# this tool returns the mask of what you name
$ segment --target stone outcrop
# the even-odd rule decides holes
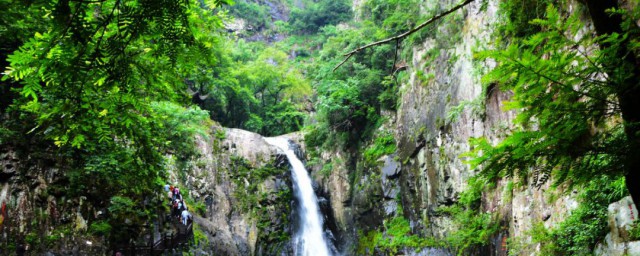
[[[190,197],[197,202],[204,203],[206,207],[206,213],[202,216],[198,216],[195,220],[208,235],[210,246],[204,247],[215,255],[262,255],[268,245],[269,232],[283,231],[285,235],[291,232],[287,222],[281,222],[283,215],[287,220],[290,213],[288,209],[279,206],[290,204],[290,198],[279,198],[278,193],[283,190],[288,190],[290,186],[288,167],[282,157],[278,157],[278,150],[267,143],[261,135],[243,130],[218,127],[212,127],[213,134],[219,134],[208,138],[198,137],[196,141],[200,156],[190,161],[186,169],[180,170],[176,165],[171,171],[171,180],[187,188]],[[251,205],[251,209],[241,209],[242,194],[238,190],[246,190],[250,183],[259,182],[258,191],[249,193],[270,195],[258,201],[256,205]],[[270,166],[283,166],[279,175],[266,177],[263,181],[250,174],[254,170]],[[239,168],[249,168],[249,175],[240,175]],[[288,251],[288,243],[282,243],[280,250]],[[257,214],[251,211],[263,212],[263,214]],[[239,161],[244,164],[238,167]]]
[[[241,130],[212,126],[209,136],[196,138],[197,156],[186,161],[167,155],[169,166],[169,182],[180,187],[183,194],[191,200],[188,206],[195,216],[194,220],[208,242],[200,245],[196,251],[212,255],[268,255],[291,250],[288,241],[291,231],[289,221],[291,198],[287,193],[291,187],[287,163],[284,156],[279,156],[276,148],[266,143],[261,135]],[[6,213],[0,226],[0,254],[9,255],[22,250],[29,254],[39,254],[108,255],[107,241],[88,232],[88,227],[106,213],[108,209],[97,209],[85,198],[67,198],[60,188],[64,181],[64,175],[59,166],[45,157],[36,162],[26,161],[17,151],[3,148],[0,154],[0,205],[5,205]],[[267,195],[255,198],[254,205],[242,209],[240,200],[244,200],[238,192],[246,190],[253,183],[257,183],[250,195]],[[271,171],[263,176],[257,177],[251,174],[265,168]],[[39,241],[51,241],[44,245]]]
[[[18,252],[22,252],[32,255],[51,255],[52,253],[69,255],[103,255],[107,253],[106,242],[100,237],[93,236],[87,233],[88,224],[86,220],[90,217],[94,219],[99,219],[103,211],[88,203],[86,197],[72,198],[66,197],[64,185],[65,179],[52,155],[31,156],[27,150],[18,150],[8,147],[1,147],[0,152],[0,203],[2,219],[0,223],[0,255],[12,255]]]
[[[637,208],[631,199],[631,197],[626,197],[621,200],[608,206],[608,217],[609,231],[603,242],[598,244],[595,251],[595,255],[619,256],[630,255],[640,255],[640,241],[632,241],[629,232],[634,222],[638,221],[639,216]]]

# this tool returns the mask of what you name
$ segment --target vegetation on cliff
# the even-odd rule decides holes
[[[194,133],[206,131],[207,114],[198,109],[181,107],[186,101],[184,79],[194,72],[194,67],[203,63],[215,61],[215,55],[211,54],[221,23],[220,17],[208,13],[226,1],[208,1],[202,6],[183,1],[30,1],[24,2],[2,1],[0,33],[4,71],[2,80],[3,100],[0,118],[2,146],[16,151],[27,161],[46,159],[61,170],[62,181],[50,185],[53,193],[71,198],[83,198],[97,209],[108,209],[105,220],[99,225],[85,212],[94,233],[107,235],[112,244],[127,242],[136,236],[135,230],[155,216],[161,204],[157,196],[166,177],[163,153],[173,153],[182,158],[188,158],[192,153]],[[13,242],[25,242],[24,233],[12,228]],[[38,222],[28,230],[40,228]],[[30,175],[25,170],[17,175]]]
[[[476,200],[501,180],[513,178],[525,185],[539,187],[552,179],[554,186],[566,185],[583,189],[588,196],[583,197],[580,208],[554,232],[556,251],[579,253],[593,250],[596,242],[603,240],[606,227],[600,223],[606,215],[606,205],[620,199],[625,193],[620,192],[620,177],[626,177],[626,187],[634,199],[638,202],[637,181],[638,113],[637,101],[630,100],[638,95],[638,26],[634,23],[638,16],[637,1],[621,9],[616,1],[587,1],[576,9],[566,12],[565,3],[554,1],[502,1],[500,7],[501,19],[494,35],[496,45],[480,47],[496,49],[477,52],[479,60],[492,59],[498,65],[483,78],[486,90],[498,88],[512,92],[513,96],[506,110],[515,110],[518,115],[514,127],[500,143],[494,144],[483,138],[473,139],[469,164],[480,170],[479,179],[484,181],[469,187]],[[321,78],[332,82],[328,95],[323,98],[323,87],[318,86],[319,124],[306,136],[311,146],[334,145],[339,142],[348,147],[362,143],[371,135],[371,124],[377,124],[379,112],[377,108],[366,110],[356,108],[361,99],[357,95],[367,86],[357,85],[358,90],[350,90],[345,86],[338,86],[342,80],[348,84],[353,74],[340,79],[340,74],[349,74],[355,65],[362,63],[362,56],[375,58],[375,52],[392,48],[399,39],[383,41],[391,44],[349,50],[389,36],[369,37],[336,53],[349,53],[333,74]],[[470,191],[464,193],[454,206],[443,209],[442,213],[450,215],[458,227],[448,238],[448,245],[459,252],[472,252],[474,247],[485,246],[498,230],[499,216],[484,215],[480,202],[471,204],[463,199]],[[365,8],[371,3],[373,17],[383,17],[382,27],[391,24],[414,24],[416,20],[402,15],[412,10],[401,11],[403,4],[392,1],[366,1]],[[601,186],[612,188],[596,192],[589,189],[597,180]],[[595,34],[584,30],[586,21],[595,25]],[[376,35],[374,27],[357,34]],[[354,26],[365,29],[370,20]],[[582,226],[582,231],[576,233],[572,226]],[[356,70],[355,76],[366,74],[364,70]],[[395,74],[395,68],[391,69],[381,74]],[[329,44],[325,44],[324,52],[333,48]],[[393,17],[405,22],[393,23]],[[393,35],[413,27],[409,25]],[[388,11],[379,16],[380,8]],[[351,155],[358,159],[359,152]],[[369,105],[376,106],[374,102],[368,101]],[[483,182],[494,184],[486,187]],[[352,108],[344,107],[347,102]],[[366,81],[365,77],[356,81]]]
[[[0,175],[0,183],[37,179],[26,170],[48,167],[59,169],[61,178],[34,197],[37,219],[23,227],[10,229],[20,243],[37,244],[42,250],[72,232],[71,224],[52,221],[46,234],[38,234],[39,221],[49,218],[49,195],[88,201],[94,209],[105,209],[105,216],[87,216],[86,234],[105,237],[113,244],[126,243],[159,213],[159,192],[167,177],[168,153],[185,162],[198,155],[193,136],[208,137],[213,122],[270,136],[305,130],[305,142],[314,163],[325,164],[321,172],[327,178],[336,164],[346,162],[351,196],[357,193],[359,178],[380,179],[378,158],[398,152],[399,141],[414,141],[416,151],[425,146],[425,130],[410,138],[396,138],[387,118],[402,106],[398,99],[402,83],[431,84],[435,76],[420,66],[413,75],[405,72],[416,44],[435,43],[419,62],[436,61],[460,40],[465,16],[461,10],[474,0],[452,3],[452,9],[415,0],[365,0],[355,12],[348,0],[250,1],[207,0],[203,1],[96,0],[16,1],[0,0],[0,64],[3,70],[0,86],[0,147],[12,150],[28,163],[22,172]],[[437,240],[425,231],[428,219],[414,226],[418,205],[409,196],[397,201],[398,208],[381,219],[378,227],[357,228],[357,253],[395,254],[406,248],[447,247],[463,255],[487,244],[505,225],[499,213],[486,211],[483,198],[509,179],[509,193],[525,186],[539,187],[550,182],[561,191],[579,190],[580,206],[563,222],[553,229],[536,226],[530,235],[546,254],[582,254],[592,250],[605,234],[606,205],[630,193],[636,203],[640,200],[640,100],[639,0],[624,1],[626,7],[613,0],[584,0],[568,10],[566,2],[551,0],[501,0],[499,4],[499,17],[490,45],[476,46],[476,61],[496,63],[482,79],[483,93],[477,101],[463,102],[442,119],[428,121],[444,131],[469,105],[483,118],[483,103],[491,90],[498,89],[514,93],[506,106],[518,115],[512,123],[506,124],[500,142],[487,138],[471,139],[472,150],[465,157],[478,175],[468,180],[466,191],[430,214],[449,217],[453,228],[444,239]],[[277,220],[279,230],[260,233],[263,242],[283,243],[288,239],[286,215],[274,220],[266,206],[287,209],[290,190],[280,190],[277,195],[261,194],[260,186],[268,177],[281,174],[283,170],[272,166],[254,169],[240,158],[232,159],[234,185],[239,209],[258,220],[259,229],[268,229],[268,221]],[[319,160],[322,151],[347,151],[345,159]],[[509,243],[513,252],[527,247],[513,238]],[[229,33],[235,21],[242,19],[245,28]],[[480,12],[487,8],[488,0],[478,0]],[[420,27],[435,22],[439,29]],[[386,39],[373,47],[361,46]],[[446,60],[455,63],[455,53]],[[365,184],[374,192],[376,185]]]

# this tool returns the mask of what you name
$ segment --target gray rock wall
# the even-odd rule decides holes
[[[268,255],[267,250],[277,244],[271,244],[269,233],[281,231],[290,234],[290,227],[287,221],[282,222],[282,217],[288,218],[290,213],[287,208],[280,206],[290,204],[290,199],[281,197],[277,192],[290,189],[289,172],[285,162],[278,158],[278,153],[276,148],[270,145],[258,134],[238,129],[214,127],[212,134],[225,134],[206,138],[198,137],[196,141],[200,156],[190,161],[185,169],[179,170],[176,164],[171,171],[171,181],[186,187],[191,198],[206,205],[206,214],[196,217],[196,221],[207,234],[210,244],[202,249],[216,255]],[[238,190],[246,190],[253,182],[259,182],[257,194],[266,194],[266,198],[261,198],[249,209],[242,209]],[[260,178],[251,175],[251,172],[269,165],[284,165],[285,165],[277,175]],[[241,175],[236,164],[237,159],[245,159],[249,169],[248,175]],[[286,252],[288,243],[278,245]]]
[[[260,135],[237,129],[228,129],[213,125],[209,136],[196,138],[197,157],[183,162],[170,155],[166,155],[168,162],[169,182],[180,187],[182,192],[195,204],[188,206],[208,242],[199,246],[195,251],[213,255],[267,255],[289,251],[288,240],[291,230],[288,219],[290,214],[289,207],[291,200],[287,193],[291,188],[286,160],[278,156],[277,149],[267,144]],[[96,209],[85,197],[69,198],[65,196],[63,172],[57,164],[45,156],[39,156],[38,161],[31,161],[9,148],[2,148],[0,154],[0,206],[5,205],[5,213],[0,224],[0,255],[13,255],[21,246],[28,255],[39,255],[47,253],[81,255],[108,255],[107,241],[102,237],[88,233],[88,226],[108,210]],[[256,183],[256,203],[248,208],[242,208],[238,191],[245,191],[252,183]],[[271,168],[271,174],[260,176],[251,175],[262,168]],[[240,167],[245,168],[240,175]],[[202,209],[197,209],[197,205],[201,205]],[[155,237],[161,237],[158,232]],[[140,234],[144,239],[146,234]]]
[[[467,180],[476,174],[460,155],[470,150],[469,139],[483,136],[495,143],[502,139],[511,126],[515,113],[503,110],[502,103],[510,98],[511,94],[491,85],[483,86],[480,82],[481,75],[496,64],[489,61],[481,62],[473,58],[474,52],[488,48],[497,18],[499,0],[488,0],[486,10],[481,10],[481,1],[474,2],[456,13],[448,20],[427,28],[437,31],[436,35],[413,47],[408,64],[409,79],[400,86],[400,106],[396,113],[385,113],[390,120],[379,130],[393,132],[398,148],[396,154],[381,158],[378,167],[373,168],[365,165],[361,156],[338,150],[321,154],[324,161],[332,164],[333,170],[329,176],[315,175],[332,196],[333,211],[342,230],[350,238],[348,243],[357,242],[358,231],[380,230],[384,219],[397,213],[398,204],[402,205],[404,215],[410,222],[413,232],[421,235],[443,238],[454,228],[450,217],[438,213],[436,209],[453,204],[467,185]],[[562,221],[577,204],[574,193],[563,193],[563,187],[550,191],[548,183],[539,189],[527,186],[506,186],[507,180],[500,182],[494,190],[482,194],[482,210],[500,216],[501,230],[480,255],[507,255],[506,242],[508,238],[514,238],[525,244],[531,241],[528,234],[535,223],[543,222],[545,227],[551,227]],[[427,11],[454,5],[459,1],[439,1],[429,0],[422,3],[421,10]],[[519,253],[524,255],[535,254],[538,249],[535,244],[522,249]],[[460,104],[467,105],[458,115],[451,115]],[[575,9],[576,2],[569,2],[567,8]],[[322,166],[317,166],[313,169],[318,172]],[[349,176],[355,176],[355,180],[350,181]]]
[[[87,234],[88,225],[87,218],[99,219],[103,209],[98,209],[88,203],[86,197],[72,198],[65,196],[65,187],[62,172],[53,155],[32,155],[29,150],[18,150],[8,147],[0,147],[0,255],[13,255],[20,251],[30,255],[42,255],[48,253],[56,253],[76,255],[102,255],[107,253],[106,243],[104,239]]]

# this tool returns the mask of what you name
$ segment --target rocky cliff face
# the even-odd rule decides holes
[[[387,113],[389,121],[380,128],[378,135],[392,131],[397,142],[397,153],[380,158],[376,167],[367,166],[361,155],[340,151],[324,152],[321,157],[333,168],[328,176],[320,174],[321,165],[315,167],[316,178],[331,197],[332,211],[342,232],[346,235],[345,250],[350,251],[348,244],[353,248],[368,230],[382,230],[385,220],[399,213],[408,219],[412,233],[427,237],[444,238],[454,227],[450,217],[439,212],[439,208],[450,205],[459,200],[460,193],[466,188],[468,179],[476,174],[461,155],[470,150],[469,139],[483,136],[494,142],[501,140],[511,124],[516,113],[502,109],[502,102],[510,99],[510,92],[501,91],[497,86],[483,86],[480,82],[481,75],[496,64],[474,60],[474,51],[488,47],[496,21],[499,1],[488,1],[485,10],[478,1],[453,14],[448,21],[428,28],[437,31],[436,36],[412,47],[407,71],[410,77],[400,88],[400,106],[396,113]],[[564,219],[577,205],[575,193],[565,193],[562,187],[552,191],[547,184],[539,188],[528,186],[514,186],[507,181],[501,181],[492,191],[483,193],[481,205],[482,211],[499,217],[499,230],[491,239],[491,243],[474,252],[481,255],[507,255],[507,240],[517,240],[523,243],[531,243],[529,234],[535,224],[541,223],[546,227],[552,227]],[[458,1],[424,1],[421,10],[432,10],[441,6],[454,6]],[[527,255],[536,253],[539,247],[532,245],[521,249],[518,253]],[[612,233],[607,240],[615,240],[617,225],[612,224]],[[600,251],[607,253],[620,249],[610,246]],[[636,246],[618,241],[615,246],[630,247]],[[578,2],[570,2],[566,8],[576,9]]]
[[[33,155],[29,149],[6,148],[0,148],[0,220],[0,254],[11,255],[17,252],[25,252],[29,254],[42,254],[54,252],[65,254],[72,254],[101,255],[107,253],[104,239],[93,236],[87,232],[88,226],[87,219],[100,219],[104,213],[104,209],[99,209],[88,203],[86,197],[66,197],[65,186],[66,181],[62,173],[61,164],[56,161],[54,155]]]
[[[286,158],[278,153],[276,148],[268,145],[260,135],[242,130],[214,126],[207,138],[201,136],[196,139],[198,155],[190,160],[179,160],[168,154],[169,182],[180,187],[197,224],[196,239],[200,241],[197,252],[215,255],[270,255],[290,252],[289,239],[291,233],[290,220],[290,206],[292,202],[290,174]],[[99,220],[107,210],[94,208],[85,198],[68,198],[64,196],[64,179],[58,163],[45,161],[31,162],[19,152],[11,149],[2,149],[0,157],[2,168],[0,175],[0,202],[6,215],[0,225],[0,254],[12,254],[22,249],[30,254],[42,254],[46,253],[82,255],[109,255],[106,239],[88,231],[88,226]],[[150,237],[143,234],[140,239],[144,244]],[[155,238],[159,237],[159,229],[155,228]]]
[[[292,252],[288,241],[291,234],[290,217],[290,206],[292,202],[290,173],[288,163],[284,155],[279,155],[276,148],[266,143],[262,136],[243,130],[213,127],[215,136],[208,138],[198,138],[197,145],[200,156],[192,160],[181,168],[176,164],[170,180],[182,185],[188,190],[189,197],[199,204],[204,204],[205,209],[194,220],[201,227],[207,237],[208,245],[201,246],[201,249],[214,255],[269,255]]]
[[[604,241],[598,244],[594,253],[596,255],[640,255],[640,241],[631,239],[629,232],[634,221],[637,221],[638,217],[638,211],[630,197],[626,197],[621,200],[608,206],[608,221],[609,231],[606,236]]]

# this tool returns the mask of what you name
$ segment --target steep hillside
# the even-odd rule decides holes
[[[520,128],[516,118],[520,110],[504,106],[514,96],[511,90],[502,90],[500,83],[486,82],[486,74],[497,66],[494,59],[478,59],[477,54],[488,49],[500,48],[505,41],[515,41],[518,33],[532,33],[522,12],[529,12],[530,17],[545,17],[545,7],[553,1],[538,1],[529,5],[537,11],[518,9],[518,1],[479,1],[470,4],[402,41],[395,57],[382,57],[378,54],[393,47],[393,43],[374,47],[355,56],[343,66],[316,81],[316,88],[321,95],[327,79],[348,79],[349,75],[362,79],[364,72],[373,72],[378,62],[387,60],[387,75],[393,74],[390,83],[377,83],[381,88],[397,86],[396,106],[384,105],[385,93],[371,95],[366,83],[356,86],[355,97],[375,97],[378,101],[363,106],[366,116],[359,120],[355,111],[341,117],[337,106],[325,107],[338,101],[358,107],[352,97],[345,101],[342,95],[331,94],[338,85],[334,82],[318,103],[321,121],[307,136],[307,147],[315,146],[315,176],[323,185],[324,193],[329,194],[338,225],[348,238],[342,247],[348,254],[363,255],[393,254],[399,252],[424,255],[455,253],[482,255],[503,255],[556,254],[565,251],[571,254],[593,252],[605,242],[605,235],[612,230],[604,246],[610,248],[608,252],[597,250],[599,254],[637,254],[637,241],[627,235],[615,234],[619,228],[629,230],[638,210],[629,203],[623,220],[614,220],[614,215],[620,216],[619,206],[609,205],[623,198],[627,193],[619,174],[598,176],[585,183],[574,182],[556,183],[555,176],[503,177],[490,181],[482,173],[483,166],[473,166],[474,139],[483,138],[494,146]],[[406,23],[415,24],[456,5],[456,1],[418,1],[405,4],[388,1],[365,1],[354,3],[358,22],[329,37],[322,53],[337,59],[322,58],[335,66],[342,59],[339,54],[382,38],[377,34],[359,42],[342,35],[357,37],[373,29],[364,24],[382,19],[381,25],[392,31],[406,12],[419,11],[420,21],[410,17]],[[557,4],[566,14],[573,12],[584,22],[578,36],[589,37],[585,30],[592,26],[583,4],[569,1]],[[340,128],[341,122],[353,122],[352,126]],[[367,106],[381,116],[377,117],[366,111]],[[521,15],[517,21],[511,15]],[[332,44],[336,39],[338,47]]]

